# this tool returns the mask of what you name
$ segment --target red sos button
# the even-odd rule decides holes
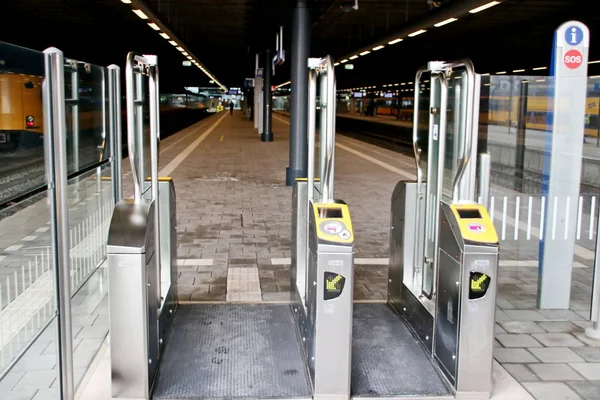
[[[573,49],[564,54],[564,62],[566,66],[570,69],[576,69],[580,66],[581,66],[583,60],[583,56],[582,55],[578,50]]]

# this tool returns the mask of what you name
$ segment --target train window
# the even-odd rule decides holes
[[[32,82],[28,81],[24,83],[24,87],[27,89],[31,89],[35,88],[35,84]]]

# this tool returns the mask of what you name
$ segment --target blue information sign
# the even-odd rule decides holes
[[[577,26],[571,26],[566,29],[565,34],[565,39],[567,44],[571,46],[576,46],[580,44],[582,42],[584,35],[583,31]]]

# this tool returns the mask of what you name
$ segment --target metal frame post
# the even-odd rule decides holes
[[[592,289],[591,305],[590,316],[593,326],[585,330],[585,335],[593,339],[600,340],[600,250],[600,234],[597,233],[596,238],[596,251],[594,261],[594,275]]]
[[[74,400],[75,393],[73,355],[73,343],[71,317],[70,264],[70,249],[68,207],[68,185],[66,135],[67,131],[66,124],[64,66],[63,52],[56,48],[49,48],[44,51],[45,65],[45,79],[43,84],[44,123],[46,128],[44,138],[46,166],[51,215],[52,243],[54,250],[52,255],[54,268],[55,282],[55,288],[57,295],[57,307],[58,333],[57,350],[59,357],[59,383],[61,398],[65,400]]]
[[[71,131],[72,129],[71,153],[73,169],[73,173],[79,171],[79,141],[80,137],[79,132],[79,90],[78,92],[79,84],[78,64],[76,60],[67,60],[69,68],[71,84],[71,90],[69,99],[66,100],[70,106],[71,116]]]
[[[108,133],[111,146],[111,174],[114,200],[116,205],[123,197],[122,184],[122,154],[121,95],[120,68],[113,64],[108,67],[109,118]]]
[[[292,51],[291,84],[290,124],[289,165],[286,170],[286,186],[292,186],[297,178],[304,177],[307,173],[307,136],[308,101],[308,71],[306,67],[308,62],[310,47],[310,10],[306,0],[298,0],[294,11],[292,25]]]
[[[272,98],[271,83],[272,71],[271,52],[269,48],[265,52],[265,60],[263,90],[263,130],[261,134],[261,142],[273,142],[272,121],[272,107],[271,109]]]

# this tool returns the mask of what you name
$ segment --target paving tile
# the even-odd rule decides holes
[[[550,347],[580,347],[585,345],[582,342],[576,339],[573,335],[566,333],[547,333],[543,334],[533,334],[531,335],[545,346]]]
[[[520,382],[526,382],[539,381],[539,378],[524,364],[504,364],[503,367],[516,379]]]
[[[558,382],[524,382],[523,385],[537,400],[584,400],[572,389],[564,383]]]
[[[586,400],[600,400],[600,382],[592,382],[586,381],[588,382],[575,381],[577,382],[567,382],[567,384]]]
[[[539,326],[547,332],[554,333],[568,333],[572,332],[581,331],[581,327],[576,325],[569,321],[548,321],[546,322],[538,322]]]
[[[539,326],[538,323],[531,321],[504,321],[499,324],[509,333],[516,333],[514,334],[523,333],[545,333],[546,331]]]
[[[549,319],[539,312],[530,310],[504,310],[505,314],[511,319],[515,321],[545,321]]]
[[[528,366],[541,380],[546,381],[569,381],[586,380],[580,375],[572,368],[568,364],[554,363],[549,364],[529,364]]]
[[[556,347],[547,347],[545,348],[529,348],[530,352],[544,363],[561,363],[582,362],[585,360],[582,358],[572,350],[568,348]]]
[[[526,334],[496,334],[495,336],[498,341],[505,347],[519,347],[524,348],[539,347],[543,347],[540,343],[531,336]]]
[[[571,349],[586,361],[591,362],[600,362],[600,348],[598,347],[580,347]]]
[[[3,400],[32,400],[39,390],[35,389],[23,389],[21,390],[14,390],[10,392],[0,392],[0,398]]]
[[[498,362],[503,363],[534,363],[540,361],[531,354],[528,350],[519,348],[494,348],[494,357]]]
[[[600,340],[592,339],[586,336],[584,332],[574,332],[573,334],[577,340],[578,340],[583,343],[587,346],[594,347],[600,347]]]
[[[569,365],[585,378],[589,380],[596,381],[600,381],[600,363],[585,363],[570,363]]]

